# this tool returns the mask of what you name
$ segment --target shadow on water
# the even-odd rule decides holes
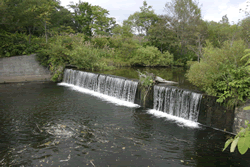
[[[0,166],[90,166],[103,167],[132,166],[136,167],[141,166],[159,167],[172,166],[247,166],[250,162],[248,159],[249,154],[241,156],[237,153],[229,153],[229,149],[221,153],[227,135],[222,132],[207,128],[200,125],[199,128],[192,128],[181,125],[164,117],[160,118],[148,113],[148,109],[144,108],[134,108],[116,105],[97,97],[77,91],[67,87],[59,86],[53,83],[28,83],[24,84],[0,84]]]

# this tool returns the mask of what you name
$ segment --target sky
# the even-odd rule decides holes
[[[243,13],[239,13],[239,9],[246,9],[247,3],[248,0],[201,0],[199,1],[199,5],[201,8],[202,16],[204,20],[212,21],[216,21],[217,22],[221,20],[222,16],[227,15],[228,18],[230,23],[235,22],[233,23],[237,23],[239,19],[243,19],[246,15]],[[122,21],[127,19],[129,16],[137,11],[140,11],[140,8],[143,4],[143,0],[82,0],[82,2],[88,2],[92,5],[98,5],[108,10],[110,15],[108,16],[113,17],[115,17],[118,23],[122,23]],[[164,9],[165,5],[167,2],[171,2],[171,0],[146,0],[147,4],[153,7],[154,10],[156,14],[165,14]],[[59,0],[61,1],[61,5],[67,7],[70,3],[71,2],[77,3],[80,1],[78,0]]]

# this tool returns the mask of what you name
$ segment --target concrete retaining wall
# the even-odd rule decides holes
[[[234,110],[232,109],[228,109],[223,105],[219,104],[221,103],[216,102],[216,97],[203,94],[203,96],[201,100],[200,111],[199,113],[198,122],[209,127],[211,127],[219,129],[224,131],[233,132],[234,114]]]
[[[240,131],[240,127],[242,127],[246,128],[247,126],[245,124],[245,120],[249,120],[250,122],[250,110],[243,110],[244,107],[249,106],[250,106],[250,100],[249,100],[243,105],[235,108],[235,114],[233,127],[233,131],[234,133],[238,133]]]
[[[33,55],[13,56],[15,57],[1,58],[0,61],[0,83],[18,82],[35,81],[49,81],[51,78],[50,71],[44,67],[40,65],[38,61],[37,62],[36,57],[33,53]]]

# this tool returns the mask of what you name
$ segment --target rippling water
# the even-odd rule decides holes
[[[228,135],[210,128],[203,127],[202,125],[192,126],[187,126],[175,119],[148,109],[137,107],[128,107],[119,105],[106,101],[101,98],[63,86],[59,86],[53,83],[28,83],[24,84],[0,84],[0,166],[69,166],[124,167],[131,166],[135,167],[196,166],[248,166],[250,161],[248,160],[249,154],[241,156],[239,153],[229,153],[229,149],[221,153],[225,140]]]

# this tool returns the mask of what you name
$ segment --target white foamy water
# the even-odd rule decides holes
[[[111,102],[112,103],[116,105],[122,106],[133,107],[141,107],[137,104],[135,104],[131,102],[121,100],[117,98],[113,97],[91,90],[77,86],[76,86],[72,84],[68,84],[64,82],[60,83],[57,84],[60,86],[64,86],[72,88],[74,90],[88,94],[92,95],[93,96],[97,97],[105,101]]]
[[[199,128],[199,123],[197,122],[192,121],[184,119],[184,118],[179,117],[168,114],[161,111],[156,110],[152,109],[150,109],[146,112],[153,115],[158,118],[165,118],[166,120],[170,120],[175,122],[180,126],[184,126],[192,128]]]

